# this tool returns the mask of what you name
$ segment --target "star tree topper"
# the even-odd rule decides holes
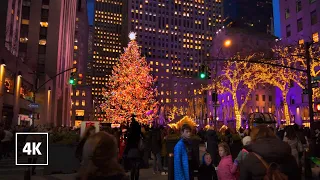
[[[132,41],[136,39],[136,33],[134,32],[130,32],[129,35],[129,39]]]

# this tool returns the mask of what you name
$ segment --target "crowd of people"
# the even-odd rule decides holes
[[[117,155],[115,155],[118,162],[112,161],[112,165],[116,163],[120,164],[123,171],[120,172],[130,172],[131,180],[138,180],[140,176],[140,168],[149,168],[149,160],[153,160],[153,174],[167,175],[167,172],[164,171],[163,166],[165,165],[166,149],[164,141],[168,135],[167,130],[169,129],[162,127],[158,126],[155,124],[150,128],[146,125],[140,125],[132,116],[130,127],[124,126],[115,129],[107,128],[103,129],[102,131],[112,135],[115,139],[117,146]],[[76,156],[82,160],[82,168],[87,169],[86,164],[85,166],[88,157],[85,155],[87,151],[86,149],[86,145],[93,135],[95,135],[95,127],[88,127],[82,138],[79,143],[76,152]],[[86,172],[86,176],[82,173],[79,177],[91,177],[88,179],[98,179],[101,177],[93,177],[95,173]],[[117,175],[118,179],[125,178],[121,176],[121,178]],[[104,159],[103,157],[99,157],[100,160]],[[119,168],[115,171],[118,172]],[[113,167],[119,167],[116,165]]]
[[[251,129],[250,131],[241,129],[237,132],[228,127],[223,133],[223,137],[219,137],[220,132],[213,126],[207,129],[199,129],[195,133],[194,128],[185,123],[178,131],[180,133],[180,140],[175,144],[173,152],[174,156],[174,166],[173,171],[175,180],[191,180],[196,177],[200,180],[237,180],[278,179],[300,180],[304,172],[305,163],[305,152],[307,152],[309,147],[309,131],[303,131],[298,125],[289,126],[285,127],[281,125],[277,130],[265,125],[260,125]],[[130,178],[132,180],[138,180],[140,176],[140,169],[145,168],[149,168],[149,160],[153,160],[153,173],[165,176],[168,175],[164,167],[168,167],[168,157],[166,140],[172,134],[177,133],[177,131],[168,127],[160,126],[154,123],[152,126],[146,125],[141,125],[136,121],[133,115],[130,125],[124,125],[119,128],[102,128],[97,134],[94,126],[87,127],[85,132],[79,140],[75,154],[81,164],[77,177],[78,180],[104,180],[113,179],[126,180]],[[7,158],[13,155],[14,151],[14,140],[16,132],[20,132],[45,131],[51,134],[58,133],[64,133],[70,131],[76,131],[80,135],[80,131],[65,127],[60,127],[56,128],[16,126],[13,128],[4,128],[0,125],[0,158]],[[195,163],[199,155],[194,152],[191,135],[196,134],[200,136],[206,147],[206,152],[203,156],[200,164]],[[241,138],[242,146],[237,146],[233,137],[236,134]],[[314,179],[319,178],[319,167],[314,167]],[[33,158],[29,160],[35,163],[37,158]],[[35,165],[31,174],[35,174]]]
[[[174,149],[174,180],[185,180],[194,179],[195,175],[200,180],[249,180],[274,179],[283,180],[287,179],[292,180],[300,180],[304,173],[305,162],[304,161],[305,152],[308,151],[309,145],[306,131],[304,131],[297,125],[288,126],[284,128],[284,126],[280,126],[276,132],[273,128],[266,125],[260,125],[251,129],[250,134],[248,130],[238,132],[242,139],[242,149],[238,149],[234,144],[230,135],[230,130],[226,131],[224,138],[219,140],[216,132],[213,127],[209,128],[206,133],[206,137],[207,153],[204,154],[202,163],[199,169],[192,169],[193,160],[191,154],[190,141],[191,127],[187,125],[183,125],[181,129],[181,139],[176,145]],[[313,179],[320,179],[319,167],[313,167]],[[195,170],[200,171],[197,175]]]

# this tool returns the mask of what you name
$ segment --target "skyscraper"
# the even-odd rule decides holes
[[[22,1],[14,0],[6,0],[1,2],[2,4],[1,8],[3,8],[0,13],[3,13],[1,17],[2,17],[1,22],[4,23],[9,22],[4,26],[6,26],[3,30],[6,32],[1,34],[5,36],[5,47],[10,50],[10,51],[13,55],[18,56],[19,46],[19,35],[21,19],[20,17],[22,9]],[[8,13],[7,13],[10,9],[12,11]]]
[[[97,0],[95,3],[95,19],[94,24],[95,32],[94,36],[92,90],[93,95],[98,98],[98,103],[102,103],[101,91],[107,82],[112,72],[112,67],[116,62],[122,51],[122,47],[126,46],[128,32],[133,31],[137,33],[137,40],[141,48],[142,55],[146,56],[147,60],[150,64],[152,73],[158,80],[158,100],[163,104],[173,105],[179,108],[185,109],[188,104],[189,99],[201,93],[195,89],[201,89],[201,84],[206,84],[208,80],[201,80],[198,76],[198,71],[201,64],[206,60],[210,58],[210,50],[211,42],[217,28],[222,27],[222,6],[221,1],[210,0],[210,1],[199,0],[186,2],[179,0],[169,1],[165,0],[159,1],[152,1],[148,0],[140,1],[128,0],[130,1],[114,0]]]
[[[198,70],[200,66],[210,59],[210,48],[212,44],[212,39],[217,29],[222,28],[222,5],[220,0],[212,0],[206,1],[202,0],[190,1],[172,0],[152,1],[146,0],[141,2],[135,1],[129,1],[128,6],[129,13],[128,16],[128,27],[129,31],[136,31],[138,36],[137,40],[142,47],[142,54],[145,55],[150,63],[154,75],[158,80],[158,99],[162,105],[176,106],[180,110],[185,112],[190,101],[193,101],[194,97],[202,94],[198,91],[203,86],[208,83],[207,79],[200,79]],[[200,110],[201,118],[206,117],[206,111],[204,107]]]
[[[88,46],[89,26],[88,22],[87,7],[87,0],[77,0],[77,13],[75,31],[74,48],[74,52],[73,67],[75,67],[74,71],[71,78],[75,79],[71,94],[72,96],[72,121],[77,125],[83,120],[89,120],[89,116],[92,110],[91,87],[87,86],[87,82]]]
[[[93,46],[93,60],[91,65],[92,67],[92,77],[91,81],[92,91],[92,95],[96,105],[103,103],[103,97],[101,94],[107,83],[112,72],[112,67],[116,62],[120,55],[123,46],[120,40],[128,35],[122,33],[123,24],[123,20],[124,8],[123,0],[96,0],[95,3],[94,25]],[[102,120],[104,114],[99,112],[99,108],[95,109],[98,120]]]
[[[44,0],[40,1],[36,0],[23,0],[21,6],[20,30],[17,36],[19,39],[19,55],[24,61],[34,72],[35,79],[38,83],[37,88],[40,88],[36,96],[36,101],[41,101],[43,91],[50,88],[52,92],[52,108],[48,117],[41,117],[42,123],[53,123],[56,125],[70,125],[71,96],[70,98],[71,87],[68,84],[70,74],[68,72],[64,73],[60,73],[66,70],[72,68],[73,59],[74,37],[76,14],[76,0],[62,0],[58,1],[54,0]],[[39,87],[47,80],[43,74],[48,74],[52,79],[52,87],[45,86]]]
[[[273,32],[273,13],[272,0],[223,0],[223,14],[226,25],[231,22],[235,23],[238,26],[245,26],[260,32],[272,34]]]

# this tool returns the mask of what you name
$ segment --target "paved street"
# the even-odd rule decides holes
[[[2,169],[2,167],[0,167],[0,180],[24,180],[24,172],[25,168],[23,167],[16,166],[11,168]],[[75,175],[77,174],[53,174],[55,175],[50,175],[46,176],[40,175],[32,176],[31,180],[74,180]],[[152,169],[152,165],[151,168],[147,169],[141,169],[140,172],[141,180],[147,180],[151,179],[156,180],[166,180],[168,176],[154,175]],[[37,167],[37,174],[42,174],[42,172],[43,168],[39,167]]]
[[[27,169],[23,166],[15,166],[14,157],[6,159],[2,159],[0,162],[0,180],[24,180],[24,170]],[[31,180],[74,180],[74,178],[76,174],[63,174],[45,175],[47,176],[42,175],[43,173],[43,167],[37,167],[36,171],[37,175],[36,176],[32,176]],[[140,180],[150,180],[148,179],[157,180],[167,180],[167,176],[162,176],[158,174],[156,175],[153,174],[152,165],[153,161],[149,161],[151,165],[149,169],[141,169],[140,172],[140,176],[141,176]],[[200,145],[200,149],[199,153],[200,157],[201,158],[205,151],[205,147]],[[27,162],[27,158],[23,161]]]

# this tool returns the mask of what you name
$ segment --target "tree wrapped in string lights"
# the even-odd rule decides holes
[[[101,109],[106,113],[108,120],[110,119],[113,122],[117,121],[118,123],[130,121],[132,113],[136,115],[136,120],[141,123],[150,123],[156,113],[158,104],[155,98],[157,90],[153,87],[155,80],[150,74],[150,68],[145,58],[140,55],[141,54],[137,43],[135,40],[135,33],[130,33],[129,35],[130,41],[125,51],[121,56],[118,63],[114,66],[108,87],[104,92],[105,102],[101,105]]]
[[[234,104],[233,108],[236,119],[236,129],[239,129],[241,126],[241,118],[244,108],[248,101],[251,93],[259,82],[254,78],[255,72],[250,70],[252,70],[250,61],[258,56],[258,54],[254,54],[245,57],[243,60],[239,54],[235,56],[225,63],[220,76],[216,80],[216,82],[213,82],[207,89],[217,89],[219,94],[230,93]],[[237,95],[237,94],[245,92],[244,100],[240,100]],[[236,61],[240,59],[242,61]]]
[[[319,43],[311,45],[309,50],[310,54],[311,62],[310,64],[311,68],[310,67],[311,76],[314,77],[320,76],[320,47]],[[307,69],[307,65],[305,56],[306,54],[306,50],[304,46],[300,45],[299,46],[291,47],[292,51],[291,55],[297,62],[298,60],[299,65],[301,68],[306,70]],[[320,97],[320,88],[313,88],[313,99],[319,99]],[[304,84],[300,84],[301,88],[305,89],[306,87],[306,85]]]
[[[287,101],[287,97],[288,93],[294,82],[298,84],[299,86],[303,87],[302,81],[305,81],[305,75],[303,72],[294,70],[289,68],[283,68],[286,67],[298,68],[301,65],[297,59],[298,56],[293,56],[295,55],[291,53],[295,51],[289,47],[283,47],[279,46],[272,49],[275,54],[276,59],[271,61],[263,59],[262,58],[261,63],[252,65],[251,70],[256,72],[254,78],[259,81],[272,85],[279,88],[282,92],[283,104],[284,117],[288,126],[290,123],[290,116],[289,109]],[[269,64],[274,64],[280,65],[285,67],[275,66]],[[263,64],[263,62],[268,62],[268,64]]]

